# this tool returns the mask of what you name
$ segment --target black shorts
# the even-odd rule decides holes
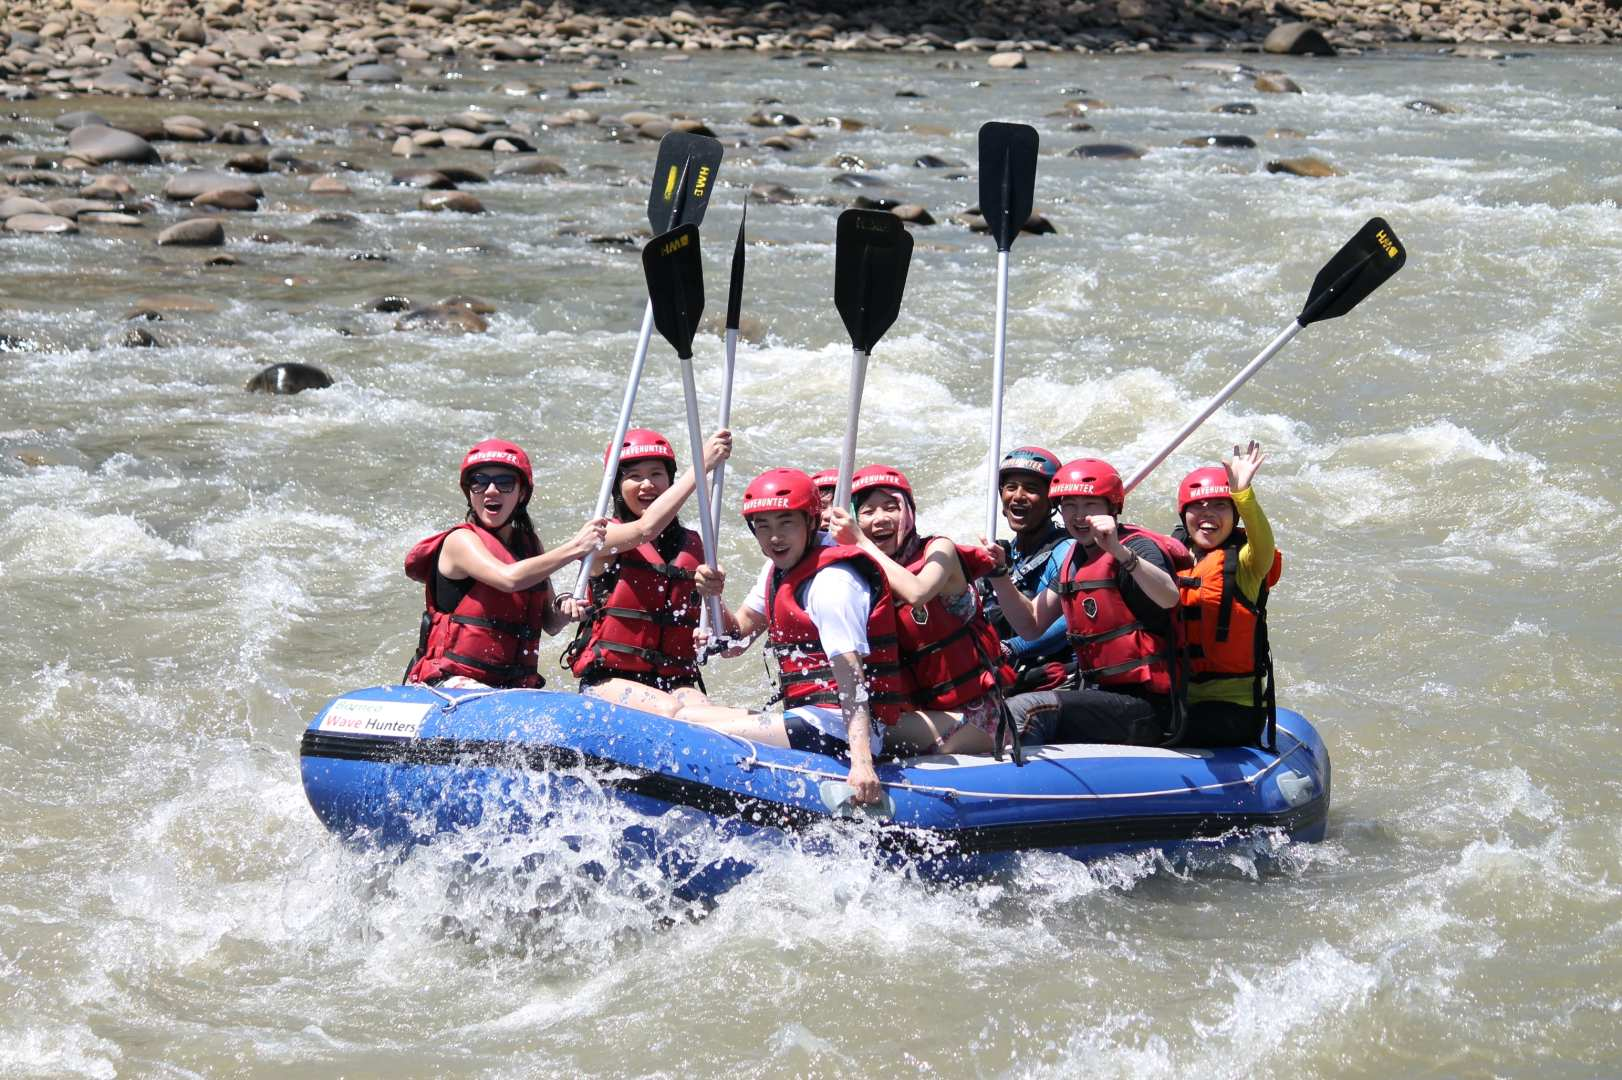
[[[1009,709],[1024,741],[1030,743],[1100,743],[1153,746],[1160,745],[1168,738],[1171,718],[1169,699],[1155,695],[1139,695],[1094,688],[1082,690],[1061,690],[1015,695],[1008,700]]]
[[[842,758],[848,757],[849,746],[846,741],[826,733],[793,712],[785,712],[784,717],[785,734],[790,748],[800,751]]]
[[[1261,744],[1267,713],[1265,708],[1220,701],[1210,701],[1190,705],[1186,715],[1186,728],[1179,744],[1194,747],[1256,746]]]

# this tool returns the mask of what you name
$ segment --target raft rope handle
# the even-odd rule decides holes
[[[1112,800],[1199,793],[1243,785],[1254,785],[1306,745],[1291,731],[1280,728],[1296,742],[1294,747],[1248,777],[1212,784],[1145,792],[1070,794],[1037,794],[973,791],[942,785],[919,784],[905,781],[879,781],[881,788],[938,793],[949,797],[1060,802]],[[740,736],[719,732],[750,747],[750,757],[737,763],[746,771],[758,767],[828,780],[845,781],[848,774],[760,760],[757,747]]]
[[[1126,799],[1215,791],[1240,785],[1253,785],[1306,746],[1295,733],[1282,726],[1278,729],[1295,741],[1294,747],[1248,777],[1219,783],[1145,792],[1069,794],[1036,794],[974,791],[942,785],[919,784],[905,781],[879,781],[881,787],[897,790],[940,793],[949,797],[1062,802]],[[827,780],[845,781],[849,774],[780,763],[762,761],[759,756],[759,745],[739,735],[687,721],[676,721],[716,733],[743,745],[749,755],[738,762],[740,768],[748,772],[757,767]],[[518,690],[523,688],[495,688],[453,696],[437,688],[423,684],[423,688],[445,702],[444,711],[449,712],[466,702]]]

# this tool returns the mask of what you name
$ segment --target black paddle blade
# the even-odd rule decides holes
[[[702,221],[723,155],[722,145],[715,138],[674,131],[666,134],[660,141],[648,207],[648,219],[657,234],[685,224],[698,225]]]
[[[684,360],[692,356],[691,346],[704,305],[698,225],[689,223],[654,238],[644,247],[642,258],[656,328]]]
[[[992,121],[985,124],[979,129],[979,191],[981,211],[1000,251],[1008,251],[1032,212],[1039,143],[1038,131],[1027,125]]]
[[[747,216],[747,199],[744,205],[731,262],[729,290],[725,328],[729,330],[739,330],[745,262],[745,228]]]
[[[1376,217],[1370,220],[1320,271],[1314,281],[1306,303],[1297,321],[1302,325],[1338,317],[1347,313],[1402,267],[1406,260],[1405,249],[1385,219]]]
[[[867,354],[898,317],[914,241],[900,218],[887,211],[853,209],[844,211],[838,219],[836,238],[835,301],[855,348]]]

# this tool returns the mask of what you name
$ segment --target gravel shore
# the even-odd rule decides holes
[[[298,91],[274,79],[278,68],[320,68],[330,77],[361,83],[435,77],[447,64],[487,60],[532,63],[555,59],[588,60],[608,52],[729,50],[818,53],[861,51],[935,52],[994,67],[1022,67],[1027,53],[1172,49],[1326,54],[1367,49],[1390,43],[1434,43],[1457,54],[1496,60],[1520,43],[1605,45],[1622,41],[1622,0],[1229,0],[1013,0],[995,5],[948,0],[931,3],[769,3],[758,6],[661,5],[642,2],[473,4],[458,0],[406,0],[402,3],[318,0],[71,0],[11,0],[0,17],[0,99],[79,93],[151,97],[247,99],[294,96]]]

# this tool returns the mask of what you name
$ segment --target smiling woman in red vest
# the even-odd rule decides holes
[[[855,472],[851,487],[856,518],[841,508],[830,508],[831,534],[837,543],[857,546],[879,564],[894,595],[901,667],[911,687],[912,705],[890,734],[891,745],[932,753],[987,753],[992,750],[1002,714],[1001,689],[1013,682],[1013,671],[1002,663],[1000,641],[984,614],[972,582],[995,569],[993,558],[984,548],[958,545],[944,536],[918,536],[914,496],[909,480],[898,468],[873,464]]]
[[[549,553],[538,540],[526,509],[533,492],[533,474],[528,456],[514,443],[493,439],[478,443],[465,454],[460,471],[460,485],[468,506],[465,522],[419,541],[406,556],[406,575],[425,584],[426,603],[417,650],[404,681],[451,687],[540,687],[544,682],[537,669],[539,638],[560,631],[570,619],[556,607],[548,579],[553,572],[601,545],[607,524],[603,518],[591,521],[571,540]]]
[[[1267,598],[1283,567],[1270,526],[1257,501],[1251,482],[1266,456],[1253,440],[1245,450],[1235,445],[1233,460],[1190,472],[1178,487],[1179,535],[1187,537],[1199,561],[1190,575],[1181,580],[1181,611],[1189,663],[1187,741],[1197,747],[1256,744],[1274,710],[1272,668],[1266,621]]]
[[[699,624],[700,600],[694,574],[705,559],[700,534],[681,525],[676,515],[699,479],[731,454],[731,432],[716,432],[706,444],[703,468],[676,478],[676,453],[667,438],[651,429],[630,429],[622,445],[614,491],[615,519],[607,528],[605,543],[610,556],[594,563],[589,606],[579,609],[565,600],[565,610],[580,613],[585,622],[565,657],[584,692],[636,709],[673,717],[681,707],[707,704],[694,647],[694,633]]]

